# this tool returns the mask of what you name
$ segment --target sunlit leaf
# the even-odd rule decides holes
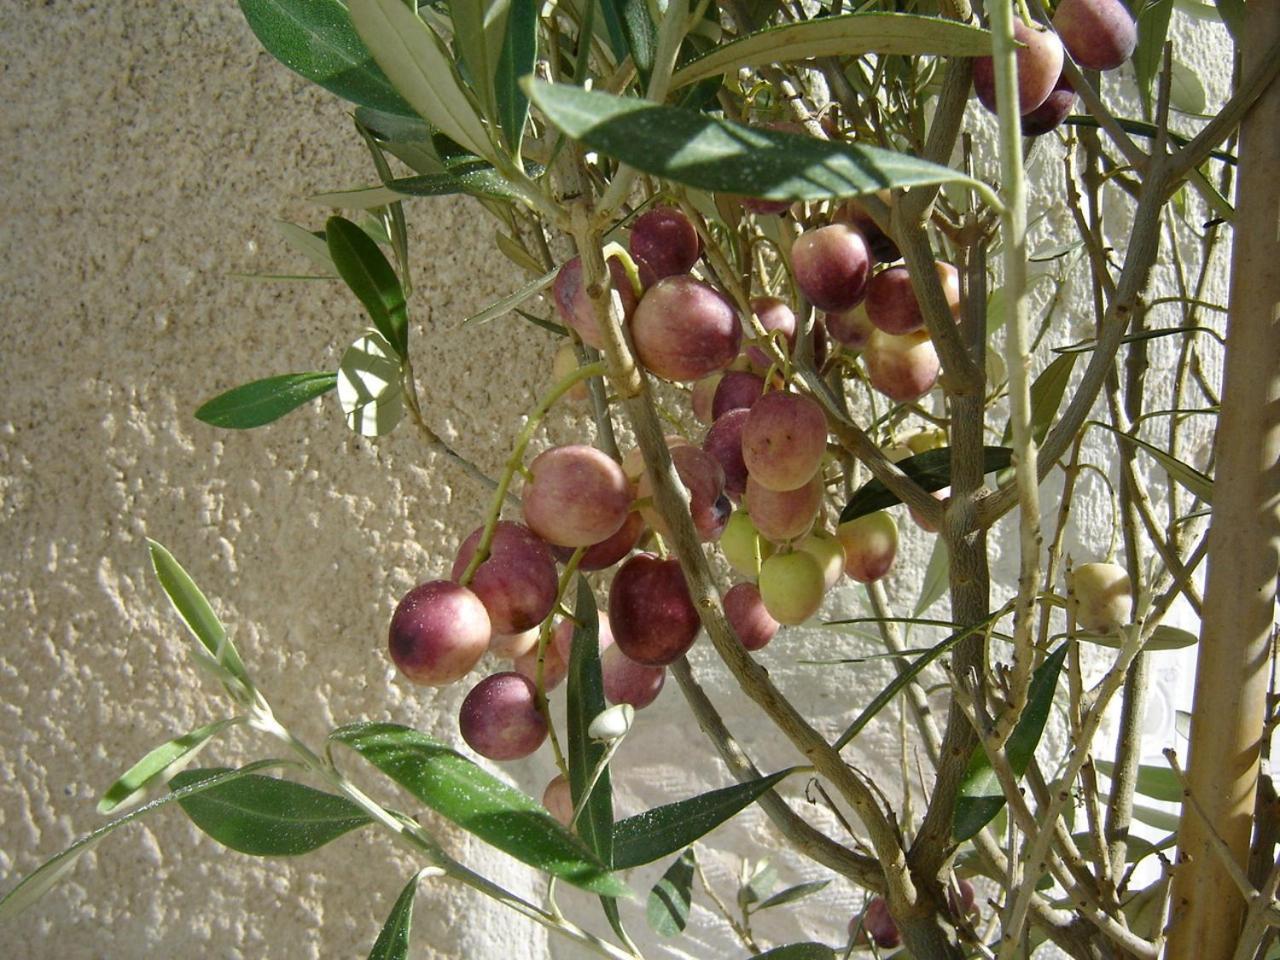
[[[407,960],[409,953],[411,930],[414,904],[421,874],[414,875],[401,892],[381,930],[367,960]]]
[[[657,860],[689,845],[732,817],[795,770],[787,769],[774,774],[706,793],[702,795],[656,808],[615,823],[613,837],[613,862],[616,869],[625,869]]]
[[[1171,803],[1181,803],[1184,796],[1183,788],[1172,769],[1167,766],[1140,764],[1135,785],[1135,792],[1153,799]],[[1114,763],[1104,760],[1095,760],[1094,764],[1100,772],[1109,777],[1113,775]]]
[[[898,462],[896,467],[927,491],[932,492],[951,485],[951,447],[944,447],[921,453]],[[877,479],[872,479],[856,490],[841,512],[840,522],[844,523],[900,503],[901,499]],[[1006,447],[985,446],[983,450],[983,473],[987,474],[1006,469],[1011,464],[1012,450]]]
[[[936,17],[894,13],[853,13],[800,21],[762,30],[716,48],[710,53],[694,60],[677,71],[672,80],[674,88],[745,67],[831,56],[840,57],[881,54],[955,56],[990,56],[991,40],[989,32],[978,27]]]
[[[248,383],[227,391],[208,401],[194,412],[197,419],[212,426],[233,429],[250,429],[273,422],[313,399],[335,388],[337,381],[337,373],[324,371],[279,375]]]
[[[167,549],[156,541],[148,539],[149,552],[155,574],[167,596],[192,635],[216,665],[246,686],[250,684],[243,662],[205,596],[190,576]]]
[[[256,856],[293,856],[308,853],[371,821],[370,817],[350,800],[292,781],[254,774],[219,783],[200,793],[182,798],[179,802],[193,823],[217,842],[239,852]],[[184,771],[168,782],[174,791],[227,774],[225,767]]]
[[[408,355],[408,318],[404,290],[394,270],[375,242],[355,224],[335,215],[326,222],[326,240],[330,254],[343,280],[364,306],[377,330],[401,358]]]
[[[690,846],[675,860],[652,889],[648,897],[646,914],[649,925],[659,936],[670,937],[683,931],[686,927],[692,899],[692,890],[695,873],[695,850]]]
[[[1050,713],[1059,675],[1070,646],[1064,642],[1034,671],[1028,691],[1026,705],[1005,745],[1005,754],[1013,774],[1019,778],[1024,774],[1039,742]],[[952,835],[959,842],[970,839],[995,817],[1006,803],[1006,798],[984,747],[980,744],[971,756],[955,805]]]
[[[561,84],[533,81],[529,87],[532,100],[554,124],[568,135],[643,172],[704,190],[783,200],[817,200],[854,196],[886,188],[950,182],[973,182],[958,172],[905,154],[760,128],[751,128],[686,109],[663,106],[641,99],[620,97]]]
[[[429,27],[400,0],[348,0],[351,19],[361,38],[397,90],[422,118],[456,142],[493,163],[495,158],[483,125],[457,78],[451,59]]]
[[[346,350],[340,363],[337,386],[338,396],[348,426],[361,436],[374,437],[386,435],[398,424],[404,413],[403,391],[401,384],[401,361],[392,346],[377,331],[367,331]]]
[[[80,839],[25,877],[0,899],[0,924],[7,922],[38,900],[61,880],[69,874],[81,857],[95,848],[101,841],[118,828],[140,818],[164,805],[187,798],[258,770],[285,765],[285,760],[264,759],[219,776],[192,784],[183,789],[162,796],[106,824]]]
[[[108,814],[126,803],[181,764],[190,762],[212,738],[227,728],[242,722],[240,717],[221,720],[205,725],[166,742],[154,748],[107,788],[97,806],[99,814]]]
[[[518,156],[529,109],[528,97],[520,85],[521,78],[533,71],[537,55],[538,3],[534,0],[510,0],[504,40],[495,78],[495,92],[497,120],[513,157]]]
[[[240,0],[240,7],[250,27],[268,52],[291,70],[345,99],[368,107],[400,114],[412,114],[412,108],[401,98],[361,41],[353,27],[345,6],[338,0]]]
[[[601,895],[619,897],[630,896],[630,891],[583,843],[558,822],[536,800],[511,787],[454,750],[412,729],[391,723],[357,723],[334,730],[329,739],[347,745],[431,809],[487,843],[532,866]]]

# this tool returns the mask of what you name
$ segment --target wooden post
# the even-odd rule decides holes
[[[1280,83],[1272,83],[1242,124],[1223,398],[1218,431],[1212,526],[1209,535],[1208,569],[1192,716],[1188,783],[1213,828],[1243,869],[1247,864],[1264,715],[1280,540],[1280,272]],[[1179,834],[1179,862],[1173,879],[1168,960],[1229,960],[1236,949],[1246,903],[1210,843],[1207,825],[1184,802]],[[1280,0],[1251,0],[1246,6],[1242,71],[1247,77],[1280,36]]]

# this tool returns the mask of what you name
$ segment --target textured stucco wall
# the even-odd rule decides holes
[[[293,370],[330,368],[364,322],[352,298],[333,283],[265,284],[228,274],[307,270],[270,228],[274,218],[321,224],[308,194],[367,181],[367,159],[338,102],[306,86],[262,53],[233,5],[63,2],[0,9],[0,61],[8,95],[2,123],[0,372],[7,388],[0,418],[0,889],[100,822],[93,808],[101,789],[156,742],[225,714],[228,707],[189,662],[184,634],[149,572],[143,536],[164,541],[206,589],[280,717],[313,745],[334,725],[362,718],[394,719],[449,739],[464,687],[425,693],[396,679],[384,656],[385,623],[397,597],[414,582],[446,572],[457,543],[481,518],[485,494],[450,464],[427,454],[409,428],[373,445],[345,428],[332,396],[261,432],[218,433],[191,418],[197,402],[246,379]],[[259,861],[220,849],[173,811],[122,831],[85,858],[63,885],[0,934],[0,955],[31,957],[334,957],[364,955],[412,866],[372,829],[348,836],[302,861]],[[413,206],[414,350],[428,420],[485,470],[495,473],[548,368],[550,337],[508,319],[468,336],[457,321],[509,288],[514,271],[487,251],[493,225],[468,201],[437,200]],[[617,759],[619,806],[623,813],[727,783],[672,684]],[[415,956],[516,958],[577,955],[532,925],[459,890],[429,883],[419,898]],[[888,677],[882,666],[815,670],[794,660],[864,650],[860,640],[811,629],[793,633],[762,654],[776,678],[823,730],[834,732]],[[753,810],[719,835],[707,872],[730,900],[739,859],[775,855],[784,883],[825,876],[781,851],[775,831]],[[767,770],[795,761],[701,648],[694,665],[728,720]],[[834,940],[858,901],[839,883],[795,910],[760,920],[760,934],[773,943],[809,935]],[[535,896],[528,872],[443,825],[435,827],[461,859]],[[699,958],[742,955],[701,897],[683,955]],[[887,783],[895,778],[894,725],[877,724],[851,759]],[[1221,33],[1203,29],[1182,48],[1215,90],[1226,84]],[[913,598],[930,541],[906,526],[905,560],[893,584]],[[268,749],[244,731],[207,750],[201,762],[235,763]],[[1106,548],[1110,518],[1104,509],[1077,514],[1083,553]],[[553,769],[547,754],[504,768],[527,791],[538,793]],[[564,893],[566,908],[603,930],[588,898]],[[838,834],[829,816],[804,803],[799,779],[785,790],[807,814]],[[652,944],[639,910],[630,925],[658,957],[682,955]],[[830,609],[860,610],[860,594],[844,587]],[[553,441],[579,435],[563,417],[546,434]],[[662,867],[636,871],[634,888],[645,891]],[[1171,733],[1171,705],[1152,720]],[[1051,211],[1040,235],[1064,213],[1043,196]]]

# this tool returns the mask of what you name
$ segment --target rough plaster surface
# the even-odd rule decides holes
[[[63,2],[0,10],[0,61],[7,90],[0,147],[3,215],[0,460],[0,890],[100,822],[93,808],[101,789],[157,742],[227,713],[228,706],[192,666],[182,630],[149,572],[143,537],[164,541],[209,593],[279,717],[313,745],[333,726],[362,718],[397,720],[449,740],[463,688],[424,693],[397,680],[384,657],[385,624],[397,597],[416,581],[447,572],[456,544],[482,517],[484,493],[450,464],[427,454],[409,428],[374,445],[347,432],[332,396],[261,432],[219,433],[191,418],[197,403],[238,382],[283,371],[330,368],[363,323],[353,300],[333,283],[255,283],[228,274],[307,270],[270,228],[277,217],[318,227],[324,214],[304,199],[311,193],[367,181],[366,157],[336,101],[306,86],[262,53],[233,5]],[[363,956],[412,866],[382,835],[362,830],[300,861],[261,861],[223,850],[172,811],[123,830],[85,858],[61,886],[0,934],[0,955],[39,958]],[[428,420],[486,471],[495,472],[545,376],[552,345],[542,332],[505,320],[471,336],[457,322],[510,287],[513,271],[488,252],[493,226],[473,203],[445,200],[414,205],[414,351]],[[624,814],[728,782],[674,689],[666,691],[617,758],[618,807]],[[423,887],[416,918],[415,957],[577,957],[578,953],[520,918],[436,881]],[[794,632],[761,655],[780,684],[823,730],[834,732],[888,679],[885,667],[814,668],[795,661],[868,650],[860,639],[814,629]],[[711,880],[730,901],[740,862],[773,855],[786,884],[825,875],[786,853],[766,820],[752,810],[721,831],[704,860]],[[797,759],[700,648],[693,660],[710,693],[765,770]],[[836,882],[819,896],[759,922],[764,940],[817,937],[835,941],[860,900]],[[728,957],[743,954],[701,897],[680,950],[653,943],[637,910],[630,925],[653,956]],[[540,895],[527,871],[440,823],[432,826],[459,858],[526,895]],[[872,727],[850,757],[896,794],[895,724]],[[1221,33],[1201,29],[1180,47],[1216,94],[1227,82]],[[1190,675],[1170,659],[1151,716],[1154,749],[1172,739],[1172,709]],[[905,526],[904,561],[890,586],[905,608],[915,597],[931,542]],[[1104,504],[1077,513],[1076,555],[1105,551],[1112,521]],[[208,749],[201,762],[233,764],[269,750],[258,736],[239,731]],[[535,794],[554,771],[545,752],[504,772]],[[800,778],[784,789],[806,816],[839,834],[831,816],[805,802]],[[1036,231],[1039,245],[1066,216],[1056,196],[1038,196],[1050,214]],[[589,898],[564,893],[566,909],[602,930]],[[845,587],[828,610],[860,611],[860,594]],[[564,418],[550,424],[549,440],[581,435]],[[645,891],[662,866],[635,871],[634,888]],[[1035,162],[1057,165],[1056,146]],[[1219,276],[1208,299],[1225,297]]]

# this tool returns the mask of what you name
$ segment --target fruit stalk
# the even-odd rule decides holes
[[[554,403],[577,384],[592,377],[602,376],[607,370],[603,361],[580,367],[563,378],[552,387],[530,414],[527,422],[517,438],[503,471],[497,483],[485,521],[484,532],[470,561],[457,582],[467,587],[478,568],[488,557],[504,501],[514,475],[522,465],[524,452],[543,419]]]
[[[1002,744],[1012,731],[1025,704],[1034,658],[1032,640],[1033,608],[1039,577],[1041,542],[1037,443],[1032,435],[1030,385],[1031,356],[1027,306],[1026,185],[1023,165],[1018,74],[1014,43],[1014,11],[1008,2],[994,2],[990,8],[992,40],[999,122],[999,150],[1003,203],[1001,212],[1006,323],[1006,358],[1015,478],[1019,511],[1020,565],[1018,593],[1014,616],[1013,659],[1007,708],[996,718],[996,737]]]

